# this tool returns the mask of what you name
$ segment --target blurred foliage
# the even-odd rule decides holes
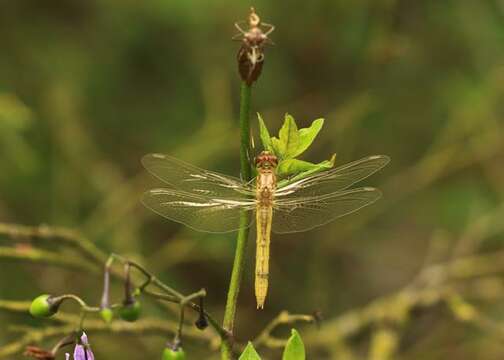
[[[382,188],[385,198],[368,209],[311,232],[272,238],[271,292],[265,311],[256,312],[253,294],[253,263],[250,259],[239,303],[237,338],[244,341],[253,337],[276,314],[283,309],[304,314],[319,308],[327,319],[404,286],[417,274],[430,250],[434,234],[445,234],[445,257],[451,256],[457,240],[476,219],[498,207],[504,197],[504,3],[498,0],[440,1],[389,0],[278,2],[259,0],[254,4],[264,21],[277,25],[271,37],[277,45],[267,50],[263,73],[253,92],[253,111],[260,111],[270,129],[279,129],[286,111],[294,115],[300,127],[308,127],[313,118],[325,117],[325,127],[303,158],[316,163],[337,152],[337,164],[373,154],[388,154],[393,163],[366,183]],[[163,219],[142,208],[138,200],[143,191],[156,183],[140,166],[139,159],[148,152],[168,153],[190,163],[236,175],[239,167],[237,120],[239,85],[235,57],[238,45],[230,40],[234,33],[233,22],[246,17],[249,3],[221,1],[137,1],[19,0],[0,3],[0,222],[43,224],[76,227],[103,249],[134,257],[181,291],[206,287],[210,312],[222,315],[234,248],[233,237],[198,233]],[[401,359],[494,359],[502,357],[502,339],[454,321],[445,310],[435,308],[428,314],[418,314],[417,326],[410,325],[400,340],[388,329],[376,333],[380,345],[399,342]],[[77,292],[89,300],[99,299],[101,286],[94,277],[49,266],[27,264],[1,259],[0,298],[26,300],[40,293]],[[163,337],[93,336],[96,358],[109,359],[127,348],[130,359],[155,358],[165,346]],[[480,241],[464,242],[462,249],[493,251],[502,248],[503,228]],[[338,345],[320,352],[306,339],[307,354],[320,360],[342,350]],[[207,355],[206,344],[188,342],[183,348],[193,359]],[[1,323],[35,323],[34,319],[1,312]],[[502,302],[495,302],[483,309],[504,324]],[[7,327],[0,328],[0,346],[16,337]],[[168,316],[157,307],[144,311]]]

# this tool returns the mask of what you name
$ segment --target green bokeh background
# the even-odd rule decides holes
[[[447,240],[447,258],[461,233],[479,216],[499,206],[504,194],[504,3],[498,0],[438,1],[393,0],[270,2],[261,0],[254,3],[263,20],[277,26],[271,37],[277,45],[267,49],[263,74],[253,90],[252,111],[261,113],[271,131],[278,129],[287,111],[304,127],[320,116],[326,119],[324,128],[304,159],[318,163],[336,152],[339,164],[373,154],[388,154],[393,160],[388,167],[364,183],[382,188],[385,198],[369,208],[308,233],[273,236],[270,289],[265,311],[256,312],[253,291],[253,240],[249,246],[247,271],[238,303],[237,339],[250,340],[281,309],[303,314],[319,309],[327,320],[408,284],[422,267],[434,234],[442,234]],[[231,41],[234,21],[247,17],[249,2],[160,0],[139,1],[18,0],[0,2],[0,221],[33,225],[42,223],[79,229],[100,247],[138,260],[184,294],[206,287],[209,311],[222,316],[234,250],[234,236],[198,233],[152,214],[139,203],[141,192],[160,183],[148,175],[139,164],[142,155],[152,152],[166,153],[202,167],[239,175],[238,95],[240,86],[235,59],[239,44]],[[498,359],[504,351],[500,338],[459,323],[443,309],[434,309],[418,315],[404,333],[399,356],[405,359]],[[92,303],[100,300],[101,280],[88,274],[0,259],[0,298],[26,300],[42,293],[76,292]],[[126,337],[89,334],[98,359],[159,359],[165,339],[160,336]],[[0,346],[16,338],[8,324],[41,324],[25,316],[0,313]],[[211,358],[206,344],[187,340],[186,353],[196,359]],[[494,251],[502,247],[502,231],[478,245],[478,251]],[[496,320],[502,320],[503,306],[496,301],[482,308]],[[307,351],[313,359],[332,358],[328,349],[311,348],[307,341]],[[144,312],[161,317],[174,317],[148,305]],[[120,298],[122,288],[116,283],[113,294]],[[300,333],[316,331],[311,327],[300,326]],[[280,353],[262,351],[277,359]],[[355,345],[365,355],[365,345]],[[253,128],[256,136],[257,122],[253,116]]]

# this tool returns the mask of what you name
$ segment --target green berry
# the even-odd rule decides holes
[[[168,347],[166,347],[163,352],[162,356],[162,360],[186,360],[185,353],[182,348],[178,348],[177,350],[174,350]]]
[[[31,315],[38,318],[44,318],[49,317],[53,315],[58,311],[59,303],[58,304],[52,301],[51,302],[52,296],[47,294],[43,294],[35,298],[32,302],[29,310]]]
[[[100,311],[100,315],[105,322],[105,323],[110,324],[113,318],[113,310],[107,307],[105,308],[104,308]]]
[[[133,322],[137,320],[140,316],[141,310],[141,305],[139,301],[135,300],[134,302],[125,304],[119,309],[119,316],[124,320],[129,322]]]

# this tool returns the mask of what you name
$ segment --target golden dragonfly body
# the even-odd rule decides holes
[[[196,230],[217,233],[224,233],[250,226],[255,219],[257,226],[255,282],[255,293],[258,308],[263,308],[268,289],[269,259],[271,232],[280,233],[289,233],[305,231],[325,224],[337,218],[356,211],[376,201],[382,195],[378,189],[367,187],[349,189],[352,185],[376,172],[389,162],[389,157],[380,155],[367,157],[342,166],[291,181],[285,179],[278,181],[276,173],[277,158],[265,150],[256,159],[257,178],[247,183],[237,178],[198,168],[166,155],[156,154],[146,155],[142,160],[143,165],[154,175],[167,184],[169,188],[151,189],[144,194],[142,201],[147,207],[164,217],[186,225]],[[249,222],[244,223],[241,216],[253,212],[255,216],[248,215]]]
[[[256,250],[255,285],[255,292],[257,307],[263,309],[268,289],[269,265],[269,257],[271,233],[271,228],[273,215],[274,195],[276,190],[277,182],[275,171],[277,165],[277,161],[276,157],[268,153],[262,153],[256,160],[256,166],[258,171],[258,175],[256,181],[256,221],[257,225]]]

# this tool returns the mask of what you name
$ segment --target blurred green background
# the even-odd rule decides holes
[[[253,291],[254,242],[250,242],[247,270],[239,301],[236,337],[242,341],[253,338],[277,312],[285,309],[297,314],[321,310],[327,322],[339,315],[408,285],[421,269],[434,246],[445,260],[457,254],[500,251],[504,232],[502,228],[476,241],[458,240],[479,218],[500,209],[504,194],[504,2],[498,0],[438,1],[391,0],[271,2],[152,0],[146,1],[17,0],[0,2],[0,222],[31,225],[46,224],[78,229],[103,249],[135,258],[184,294],[206,287],[209,311],[222,316],[234,251],[234,236],[201,234],[152,214],[138,202],[142,191],[160,184],[139,165],[142,155],[152,152],[168,153],[192,164],[238,176],[239,167],[237,122],[239,83],[235,58],[239,45],[231,40],[234,22],[246,18],[250,4],[255,6],[263,21],[277,25],[271,37],[277,45],[267,49],[263,74],[253,90],[252,111],[261,113],[271,131],[275,133],[289,111],[303,128],[320,116],[326,119],[325,127],[304,159],[318,163],[336,152],[339,164],[373,154],[387,154],[393,159],[390,165],[364,183],[382,188],[385,197],[371,207],[310,232],[273,237],[270,288],[265,311],[256,312]],[[399,359],[497,359],[503,357],[502,330],[499,336],[457,321],[441,305],[415,315],[401,332]],[[74,271],[0,258],[0,299],[27,300],[40,293],[76,292],[95,304],[101,295],[100,278]],[[97,359],[158,359],[166,337],[90,335]],[[309,340],[318,336],[313,326],[300,326],[310,359],[336,359],[336,344]],[[0,346],[16,339],[8,324],[46,324],[0,311]],[[207,342],[186,340],[185,349],[191,358],[210,359]],[[496,321],[504,320],[501,298],[477,304]],[[366,332],[350,343],[359,358],[367,353]],[[146,314],[175,318],[153,306],[147,306]],[[260,351],[271,358],[279,358],[279,351]],[[113,292],[119,298],[122,289],[117,283]],[[253,129],[257,136],[257,120],[253,116]]]

